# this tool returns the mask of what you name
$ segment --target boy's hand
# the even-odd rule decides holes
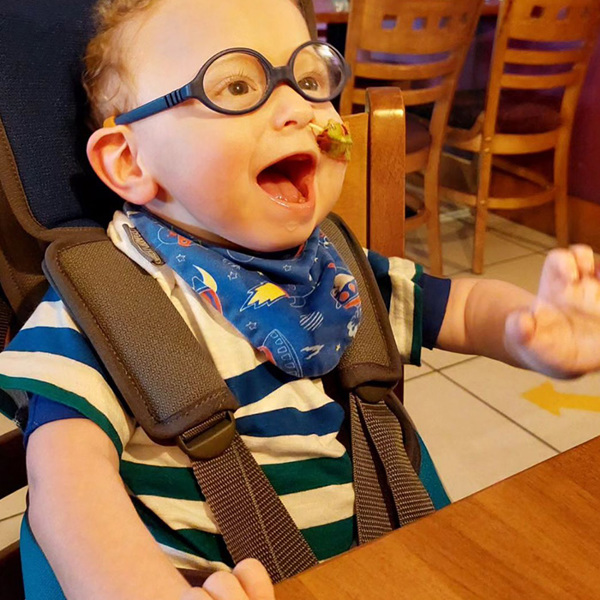
[[[232,574],[224,571],[217,572],[208,577],[202,588],[193,588],[186,591],[180,600],[274,600],[274,587],[264,566],[257,559],[245,559],[234,568]]]
[[[593,252],[588,246],[574,245],[568,249],[558,249],[550,252],[543,267],[537,298],[530,310],[513,311],[506,320],[505,336],[506,349],[525,366],[553,377],[564,378],[575,377],[587,372],[600,369],[600,268],[595,266]]]

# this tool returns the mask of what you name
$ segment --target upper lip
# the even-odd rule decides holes
[[[313,170],[316,168],[318,157],[314,150],[308,150],[300,151],[296,150],[296,151],[281,156],[273,160],[264,166],[258,171],[257,176],[262,172],[278,163],[289,159],[296,158],[300,160],[303,159],[308,159],[312,162],[311,166]]]

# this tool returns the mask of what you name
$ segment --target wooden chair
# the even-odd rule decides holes
[[[350,226],[363,246],[377,251],[386,256],[404,256],[404,181],[405,157],[403,141],[405,137],[405,115],[401,91],[394,87],[369,89],[366,93],[366,112],[345,116],[344,119],[349,125],[353,140],[352,157],[349,163],[340,199],[334,209]]]
[[[425,200],[416,207],[416,215],[406,219],[406,230],[427,224],[431,274],[442,275],[442,264],[438,201],[438,175],[443,137],[458,77],[473,35],[482,5],[482,0],[373,0],[352,0],[346,44],[346,57],[352,69],[352,77],[341,98],[341,113],[348,114],[358,105],[365,105],[365,87],[376,85],[398,85],[403,91],[404,102],[407,107],[433,104],[433,112],[429,123],[408,113],[406,120],[406,174],[423,171],[424,177],[423,192]],[[407,198],[407,203],[413,203],[415,198]],[[397,193],[401,186],[398,182]]]
[[[444,198],[474,207],[475,225],[472,271],[482,273],[484,258],[484,242],[489,208],[509,210],[535,207],[554,200],[556,234],[559,245],[564,246],[568,244],[567,180],[569,145],[576,106],[600,23],[600,2],[596,0],[504,0],[501,5],[485,102],[483,109],[470,129],[449,128],[445,143],[461,150],[474,153],[471,171],[462,182],[444,182]],[[524,155],[537,153],[554,149],[553,176],[548,177],[533,169],[507,161],[504,155],[519,155],[522,164]],[[447,172],[456,175],[464,160],[448,156]]]

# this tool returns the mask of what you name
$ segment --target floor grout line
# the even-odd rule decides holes
[[[498,414],[518,427],[522,430],[530,435],[558,454],[562,452],[561,450],[555,447],[550,443],[542,438],[537,434],[526,427],[511,417],[508,416],[496,407],[479,396],[474,392],[455,380],[445,373],[444,374],[443,369],[437,371],[443,377],[457,386],[477,400],[481,402]],[[450,368],[450,366],[444,368]]]

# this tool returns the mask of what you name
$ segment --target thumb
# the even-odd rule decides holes
[[[237,564],[233,571],[250,600],[274,600],[275,598],[273,585],[269,576],[264,566],[257,560],[252,558],[248,558]]]
[[[514,311],[508,315],[505,324],[505,339],[507,343],[507,347],[516,346],[522,347],[528,345],[535,333],[536,325],[535,317],[530,310],[524,309]]]

